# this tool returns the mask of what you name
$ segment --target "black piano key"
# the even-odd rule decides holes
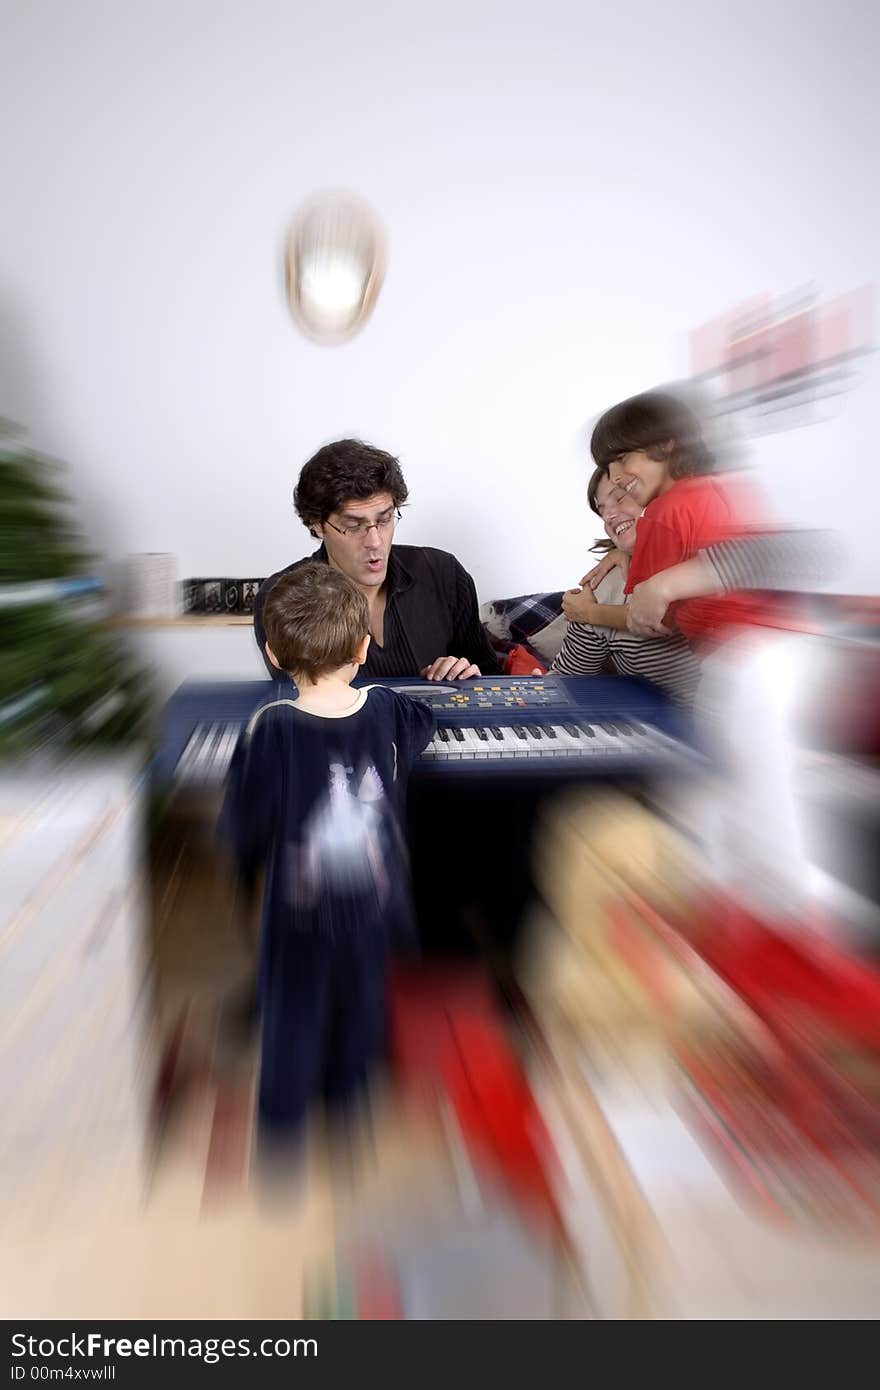
[[[449,742],[449,730],[442,726],[438,726],[437,731],[437,735],[442,742]]]
[[[497,726],[489,726],[489,732],[496,741],[503,741],[503,734],[501,728]]]
[[[562,726],[563,730],[571,737],[578,738],[581,736],[581,731],[575,723],[565,722]]]
[[[557,735],[556,730],[550,725],[541,725],[541,731],[543,735],[549,739],[556,739]]]
[[[451,730],[452,734],[456,741],[463,742],[466,740],[463,731],[457,726],[452,726]]]
[[[488,731],[482,726],[478,726],[475,731],[478,738],[482,741],[488,741]]]
[[[525,729],[519,726],[513,725],[513,731],[514,735],[521,740],[526,740],[527,737]]]
[[[595,732],[590,724],[585,723],[580,726],[584,734],[589,738],[595,738]]]
[[[615,725],[612,724],[607,721],[602,721],[600,726],[604,731],[609,733],[614,736],[617,736],[618,730]]]
[[[527,728],[528,733],[535,739],[539,739],[543,736],[540,727],[536,725],[528,725]]]

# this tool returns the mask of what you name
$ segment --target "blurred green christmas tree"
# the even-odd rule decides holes
[[[29,450],[9,423],[0,421],[0,618],[3,658],[0,668],[0,755],[8,756],[54,746],[62,749],[115,746],[137,737],[142,730],[150,698],[143,674],[129,661],[118,640],[102,628],[93,615],[96,584],[88,575],[97,557],[85,549],[68,514],[69,500],[57,483],[60,467]]]

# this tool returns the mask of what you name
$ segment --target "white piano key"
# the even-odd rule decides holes
[[[209,724],[203,724],[198,727],[192,741],[193,745],[192,755],[187,770],[188,778],[195,778],[198,774],[204,758],[206,746],[210,739],[213,726]]]
[[[461,761],[461,754],[462,744],[455,738],[450,729],[445,730],[448,738],[444,741],[438,737],[438,742],[439,756],[446,761]]]
[[[210,738],[213,725],[209,723],[204,723],[199,725],[196,731],[193,760],[196,764],[203,757],[206,741]]]
[[[631,760],[641,761],[652,756],[649,748],[634,735],[624,732],[621,736],[621,754]]]
[[[567,757],[580,757],[584,755],[583,742],[583,737],[578,737],[569,732],[561,725],[556,725],[559,746]]]
[[[498,724],[487,725],[488,740],[490,751],[490,757],[494,758],[510,756],[513,757],[513,750],[512,746],[508,746],[507,742],[504,738],[502,729]],[[492,733],[493,728],[496,733]],[[496,737],[497,732],[500,737]]]
[[[554,736],[551,738],[544,734],[550,756],[555,757],[567,757],[567,751],[564,745],[564,732],[559,724],[553,723],[548,725],[552,730]]]
[[[218,782],[224,780],[228,772],[238,737],[238,727],[234,725],[226,725],[219,747],[216,762],[216,774]]]
[[[586,746],[586,752],[591,756],[605,755],[616,750],[612,746],[611,736],[594,722],[588,719],[582,719],[578,721],[581,731],[580,736]],[[589,727],[590,733],[586,732]]]
[[[175,779],[180,780],[186,780],[194,765],[200,749],[204,735],[201,726],[197,726],[189,738],[175,768]]]
[[[541,756],[541,744],[534,739],[524,725],[520,725],[516,731],[515,729],[515,734],[522,748],[530,759],[535,760]]]
[[[209,771],[220,732],[221,726],[216,723],[212,723],[207,730],[200,753],[198,765],[199,776],[205,777]]]
[[[525,732],[521,727],[511,726],[503,726],[502,731],[506,740],[509,738],[515,759],[527,759],[533,756],[528,736],[522,737]]]
[[[536,734],[526,727],[527,744],[532,757],[545,761],[550,761],[554,757],[552,745],[553,741],[549,739],[540,731]]]
[[[477,759],[484,759],[488,757],[489,753],[488,742],[480,739],[476,729],[471,727],[465,727],[463,731],[465,735],[468,756]]]
[[[466,744],[463,738],[458,738],[451,725],[449,728],[449,746],[452,756],[457,762],[467,757],[467,749]]]
[[[687,754],[688,750],[686,746],[678,740],[652,726],[644,726],[651,745],[654,749],[657,756],[665,758],[671,757],[678,758]]]
[[[238,725],[234,725],[232,732],[232,740],[229,757],[230,763],[236,750],[241,733],[241,727]]]
[[[476,754],[474,745],[476,741],[476,736],[471,734],[471,731],[465,727],[459,727],[458,731],[462,736],[462,740],[454,740],[458,743],[459,753],[462,760],[471,761],[475,759]]]
[[[206,773],[207,781],[216,782],[222,780],[222,752],[226,738],[226,725],[220,725],[212,749]]]
[[[560,724],[554,723],[552,726],[555,737],[551,742],[554,756],[560,757],[564,757],[568,756],[568,751],[566,747],[566,739],[565,732]]]
[[[474,729],[474,732],[478,749],[477,756],[485,758],[491,758],[497,756],[496,750],[499,746],[497,742],[489,732],[488,726],[483,725],[480,730]],[[485,737],[480,737],[480,731]]]
[[[652,760],[659,756],[665,756],[667,750],[657,731],[649,726],[641,724],[633,724],[628,735],[634,751],[638,756],[645,757]]]
[[[510,726],[498,725],[502,736],[500,741],[496,740],[496,749],[500,751],[501,757],[509,759],[520,758],[527,755],[527,751],[519,740],[515,738],[513,730]]]
[[[668,740],[656,729],[639,721],[627,721],[629,728],[627,736],[634,755],[654,761],[657,757],[665,757],[668,752],[667,744]]]
[[[223,724],[213,724],[210,737],[206,742],[200,768],[200,775],[206,782],[212,779],[217,750],[223,735]]]
[[[605,739],[607,749],[614,757],[631,757],[631,742],[624,733],[619,730],[613,719],[604,722],[603,726],[595,726],[599,734]]]
[[[586,741],[583,735],[576,737],[569,733],[561,726],[557,726],[557,740],[561,754],[567,758],[578,758],[586,756],[586,750],[584,746]]]

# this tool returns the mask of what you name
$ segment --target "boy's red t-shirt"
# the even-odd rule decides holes
[[[631,593],[636,585],[658,573],[691,558],[709,546],[746,534],[746,517],[751,524],[757,521],[754,496],[748,498],[741,480],[721,482],[717,477],[702,476],[680,480],[667,492],[652,501],[638,522],[635,545],[624,593]],[[704,638],[722,628],[757,623],[779,623],[779,606],[766,598],[738,592],[680,601],[670,606],[664,621],[678,628],[687,638]]]

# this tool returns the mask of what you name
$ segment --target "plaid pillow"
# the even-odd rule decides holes
[[[491,645],[502,663],[514,646],[523,645],[545,665],[548,659],[534,648],[532,640],[562,615],[563,590],[552,593],[541,593],[494,601],[483,605],[480,610],[480,617]],[[560,631],[560,645],[563,635]]]

